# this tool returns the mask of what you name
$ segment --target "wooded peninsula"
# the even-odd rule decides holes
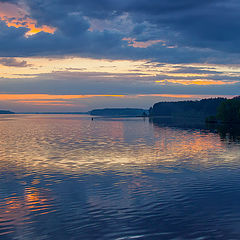
[[[201,119],[207,122],[213,122],[236,123],[240,123],[240,95],[231,99],[221,98],[212,98],[193,101],[166,102],[160,102],[153,105],[149,110],[149,117],[165,116],[178,117],[188,117]]]

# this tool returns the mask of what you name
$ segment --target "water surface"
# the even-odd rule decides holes
[[[197,125],[167,124],[163,121],[138,118],[115,119],[107,118],[95,118],[93,122],[89,116],[71,115],[1,115],[0,120],[0,239],[121,239],[240,239],[240,134],[230,127],[230,131],[223,127],[210,129]]]

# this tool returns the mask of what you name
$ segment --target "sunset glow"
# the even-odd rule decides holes
[[[34,240],[102,239],[106,240],[149,239],[240,239],[240,213],[239,209],[240,189],[240,32],[240,1],[206,0],[0,0],[0,239]]]
[[[156,102],[161,101],[188,99],[201,99],[201,96],[235,96],[239,94],[240,85],[240,63],[237,56],[237,51],[234,56],[231,50],[224,49],[219,41],[209,46],[209,40],[204,39],[205,33],[198,35],[199,31],[204,33],[204,27],[198,30],[193,34],[186,34],[178,24],[183,23],[182,15],[176,15],[176,23],[172,17],[165,21],[161,18],[157,20],[155,13],[148,12],[144,13],[135,12],[135,7],[130,1],[129,6],[124,3],[110,5],[112,9],[98,5],[96,9],[83,2],[63,4],[61,1],[47,2],[40,0],[39,4],[29,0],[0,1],[0,109],[10,108],[16,111],[33,111],[34,108],[50,110],[51,105],[54,112],[58,106],[67,111],[83,110],[102,107],[141,107],[148,108]],[[198,36],[202,45],[198,44],[191,36]],[[160,2],[154,8],[166,9]],[[227,49],[232,44],[224,44]],[[103,16],[97,16],[102,10]]]

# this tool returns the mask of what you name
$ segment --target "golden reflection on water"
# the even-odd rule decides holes
[[[1,224],[0,225],[4,235],[13,232],[16,227],[22,226],[28,222],[29,224],[33,213],[39,215],[47,214],[56,211],[52,207],[51,202],[51,198],[48,190],[36,187],[26,187],[22,196],[21,197],[14,195],[10,197],[3,199],[0,203],[0,220]],[[1,237],[1,232],[0,235]]]
[[[113,119],[91,121],[91,119],[86,117],[73,116],[39,115],[31,116],[17,116],[13,117],[12,121],[2,121],[0,127],[0,169],[15,172],[19,174],[28,172],[77,174],[110,171],[136,171],[157,166],[162,166],[164,172],[169,167],[185,165],[194,168],[211,167],[224,165],[231,166],[239,165],[240,153],[238,145],[230,145],[220,139],[219,135],[215,133],[205,132],[198,130],[192,130],[164,127],[158,127],[140,119],[125,121]],[[28,194],[29,197],[38,197],[38,195]]]
[[[35,212],[44,210],[44,214],[46,213],[46,209],[52,206],[48,203],[51,199],[48,195],[46,189],[41,189],[34,187],[26,187],[23,194],[24,198],[23,199],[19,199],[14,196],[5,199],[4,206],[5,204],[6,208],[3,212],[8,213],[17,213],[20,211],[18,210],[24,211],[28,210],[29,211],[33,211]]]

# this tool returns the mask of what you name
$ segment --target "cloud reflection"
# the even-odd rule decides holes
[[[153,125],[141,120],[118,120],[110,119],[107,121],[103,119],[92,121],[88,118],[76,116],[46,116],[37,115],[37,116],[16,117],[14,125],[9,121],[3,121],[0,127],[2,133],[0,139],[1,147],[1,161],[0,165],[1,169],[8,168],[8,171],[17,171],[20,173],[35,171],[41,173],[55,173],[57,172],[66,174],[99,173],[107,171],[118,171],[124,173],[131,171],[141,171],[144,169],[153,168],[157,166],[164,171],[166,171],[174,166],[180,169],[182,166],[193,169],[206,168],[225,166],[233,167],[239,164],[239,150],[237,144],[229,145],[222,141],[218,134],[207,131],[183,129]],[[231,147],[231,153],[227,150]],[[33,198],[36,196],[30,194]]]

